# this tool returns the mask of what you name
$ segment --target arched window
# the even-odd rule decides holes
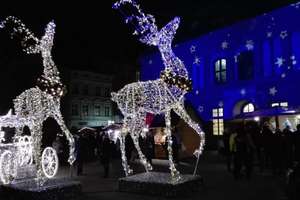
[[[254,111],[254,105],[251,103],[247,103],[249,104],[244,105],[242,112],[243,110],[243,113],[249,113]]]

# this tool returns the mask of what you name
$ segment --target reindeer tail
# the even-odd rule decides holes
[[[119,95],[115,92],[111,92],[111,100],[115,102],[117,102],[118,96]]]

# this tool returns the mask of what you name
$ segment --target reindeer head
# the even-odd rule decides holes
[[[47,24],[47,25],[45,29],[45,33],[44,35],[39,42],[38,46],[37,47],[39,50],[43,59],[43,65],[44,67],[43,74],[38,80],[38,85],[40,89],[52,95],[52,96],[59,97],[63,96],[65,94],[66,90],[65,86],[62,84],[60,79],[59,72],[52,58],[51,50],[52,52],[52,50],[55,31],[55,27],[56,27],[55,23],[52,21]]]
[[[53,42],[55,31],[55,23],[52,21],[48,23],[45,29],[45,33],[43,37],[39,39],[28,29],[22,21],[15,17],[10,16],[3,20],[0,24],[0,28],[4,28],[7,27],[11,29],[11,37],[20,37],[22,46],[24,51],[28,54],[34,54],[41,53],[43,60],[43,68],[44,66],[43,74],[38,80],[38,86],[41,90],[46,92],[54,96],[60,97],[64,94],[65,90],[63,84],[61,83],[58,70],[52,58],[51,51],[53,46]]]
[[[139,36],[139,40],[143,43],[150,45],[157,46],[161,46],[166,44],[170,46],[180,22],[180,18],[176,17],[165,26],[159,31],[156,24],[155,18],[151,14],[146,14],[141,10],[139,5],[133,0],[120,0],[113,5],[113,9],[118,9],[125,19],[125,23],[129,23],[133,26],[134,32],[133,34]]]

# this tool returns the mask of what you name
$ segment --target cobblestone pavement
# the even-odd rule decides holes
[[[199,163],[198,174],[202,176],[204,180],[204,184],[197,193],[187,194],[185,198],[179,197],[174,199],[190,199],[213,200],[219,200],[223,199],[234,200],[258,200],[262,199],[267,200],[281,200],[285,199],[283,189],[284,181],[284,177],[274,176],[267,172],[263,174],[259,173],[257,169],[254,171],[252,179],[248,180],[244,179],[238,180],[234,180],[232,174],[227,171],[222,161],[222,157],[213,152],[205,152]],[[112,164],[109,178],[103,178],[103,168],[99,162],[95,162],[89,163],[84,166],[84,176],[77,176],[74,172],[73,179],[81,181],[83,193],[81,199],[86,200],[91,200],[118,199],[127,200],[141,199],[145,200],[166,199],[166,197],[141,195],[137,194],[118,192],[118,178],[123,176],[120,160],[115,160]],[[156,171],[168,171],[167,160],[154,160],[153,163]],[[180,162],[179,168],[182,173],[193,173],[193,165],[188,162]],[[59,173],[60,176],[71,176],[70,169],[63,166]],[[143,170],[139,164],[134,164],[133,167],[138,172],[142,172]]]

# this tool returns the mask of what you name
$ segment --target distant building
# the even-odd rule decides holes
[[[101,74],[87,71],[71,70],[68,75],[68,79],[69,79],[67,87],[68,89],[68,94],[66,98],[66,108],[65,110],[66,120],[69,127],[76,127],[78,128],[86,126],[92,127],[97,126],[106,126],[108,122],[113,121],[112,102],[110,99],[110,94],[112,90],[112,83],[113,77],[110,75]]]
[[[193,91],[186,95],[186,99],[192,106],[205,123],[207,136],[221,136],[225,128],[240,122],[247,122],[256,123],[261,126],[265,121],[269,121],[273,126],[282,129],[287,123],[294,129],[300,122],[300,97],[299,93],[300,77],[300,12],[299,3],[291,5],[236,24],[179,44],[174,45],[174,52],[185,64],[193,81]],[[141,80],[149,80],[158,78],[163,66],[159,52],[144,56],[141,60]]]

